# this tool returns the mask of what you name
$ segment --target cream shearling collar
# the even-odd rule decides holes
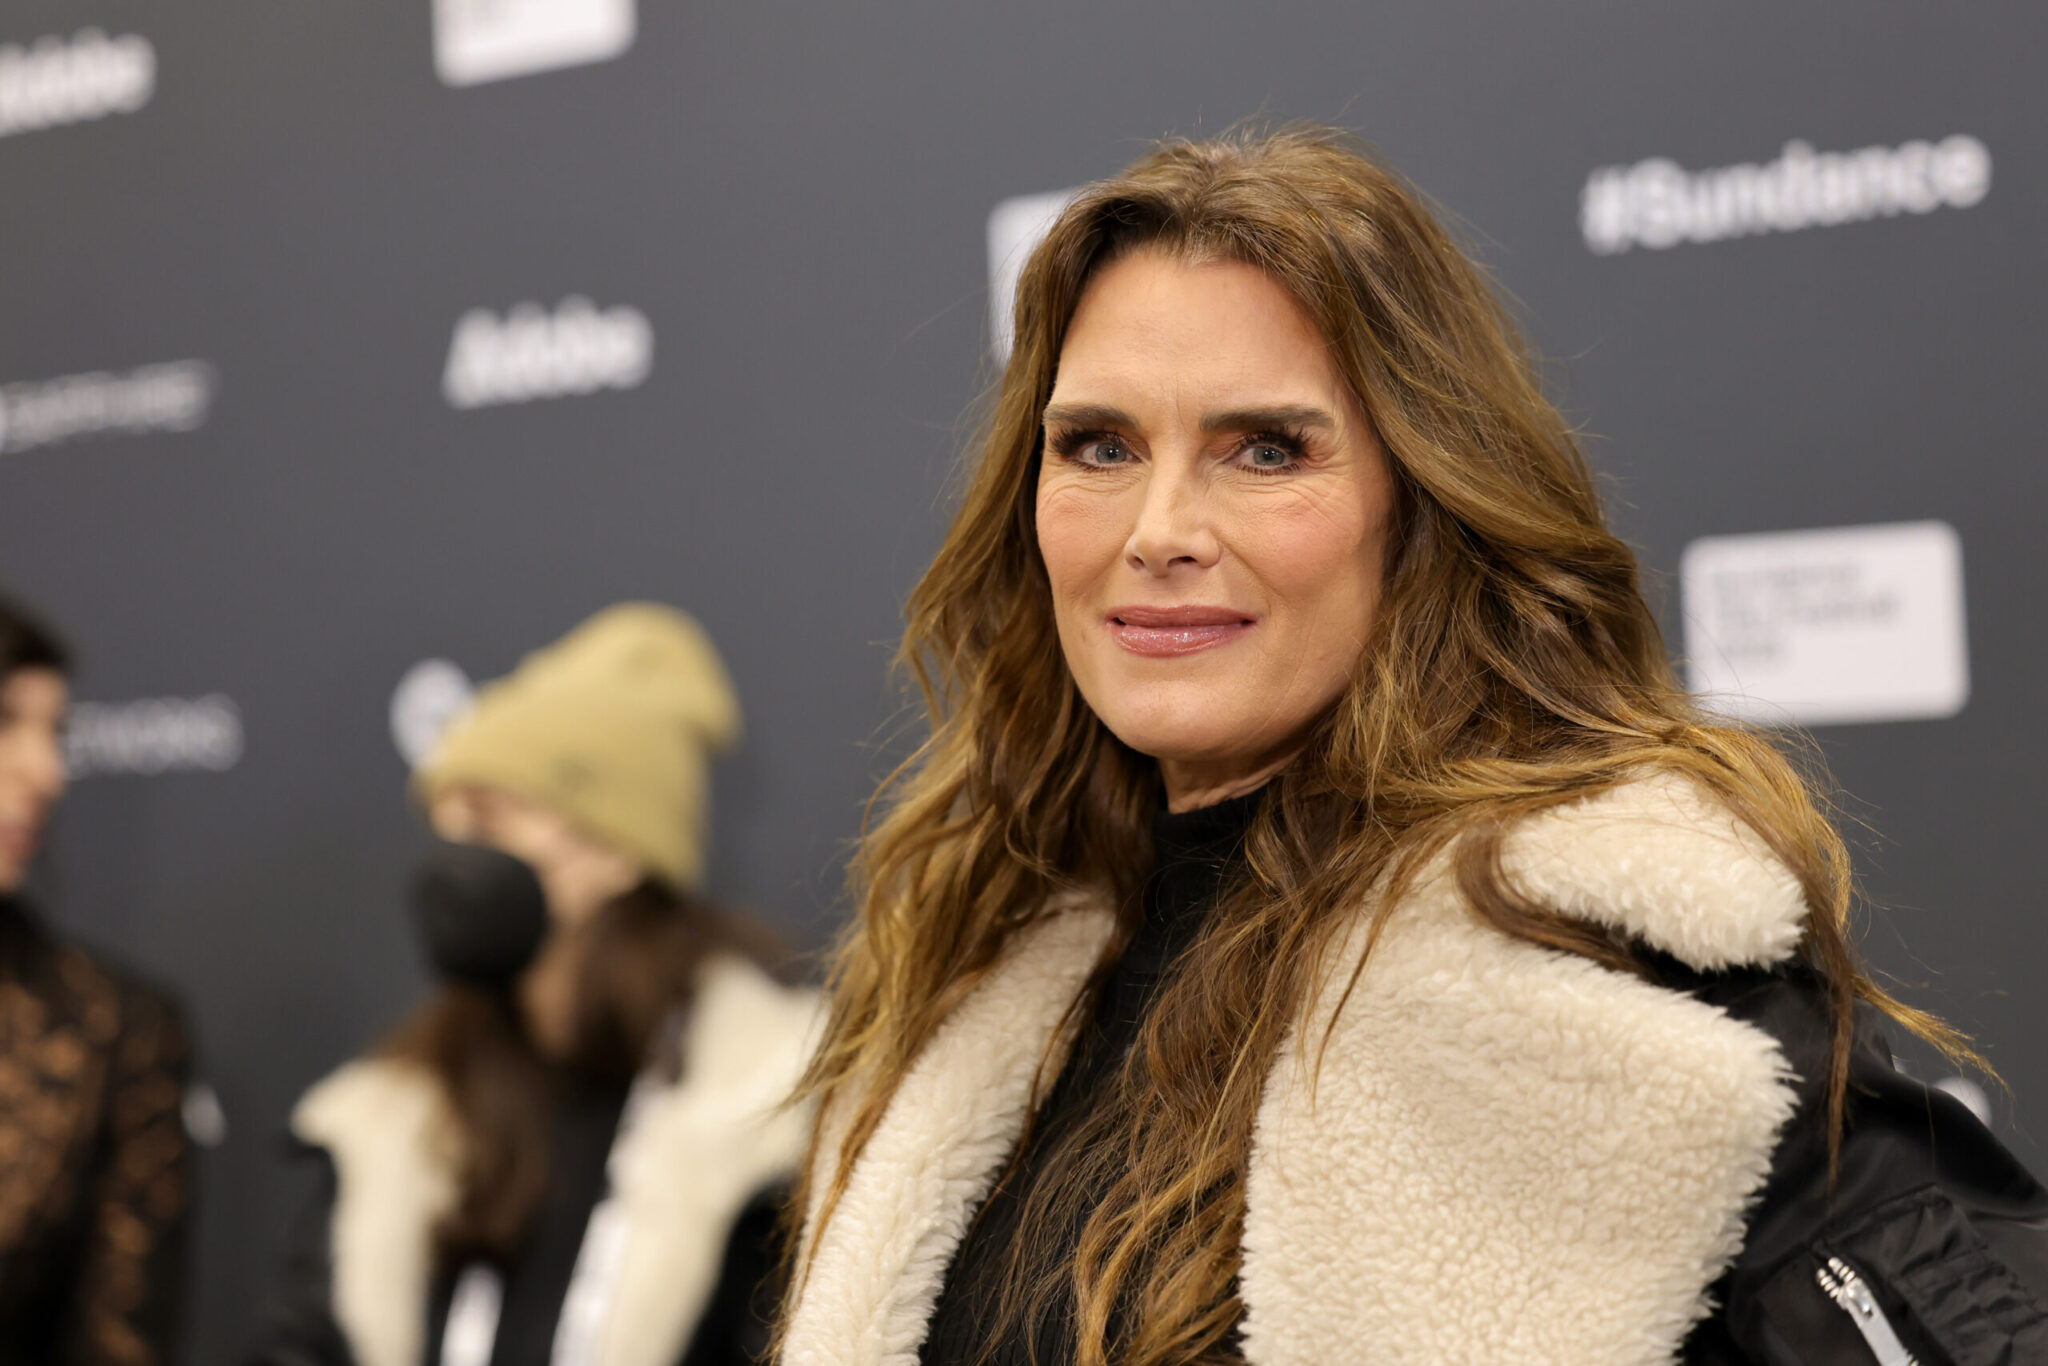
[[[673,1366],[715,1289],[731,1227],[752,1197],[796,1172],[808,1134],[809,1114],[781,1107],[808,1059],[819,1024],[815,992],[782,988],[744,960],[721,955],[704,966],[684,1040],[684,1067],[678,1084],[656,1093],[613,1155],[612,1170],[628,1230],[609,1320],[596,1354],[597,1366]],[[342,1067],[307,1092],[293,1112],[293,1130],[302,1140],[326,1148],[336,1165],[337,1193],[331,1223],[332,1310],[360,1366],[418,1366],[432,1267],[431,1230],[456,1197],[455,1156],[446,1139],[447,1108],[436,1081],[412,1065],[368,1058]]]
[[[1770,1037],[1692,999],[1502,935],[1480,924],[1441,869],[1426,873],[1396,908],[1342,1016],[1335,1012],[1372,914],[1363,908],[1313,1005],[1310,1031],[1288,1040],[1270,1073],[1251,1152],[1241,1274],[1245,1353],[1252,1366],[1508,1361],[1566,1366],[1667,1363],[1709,1305],[1705,1291],[1739,1249],[1743,1219],[1793,1105],[1790,1070]],[[785,1341],[786,1366],[913,1366],[954,1249],[1023,1130],[1036,1068],[1112,931],[1106,912],[1080,907],[1037,924],[939,1032],[905,1078],[818,1241]],[[1796,881],[1756,835],[1685,780],[1657,775],[1540,814],[1508,832],[1503,866],[1521,891],[1564,912],[1621,929],[1703,970],[1781,961],[1795,948],[1806,911]]]

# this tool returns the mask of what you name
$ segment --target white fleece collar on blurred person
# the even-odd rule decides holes
[[[817,1021],[815,993],[781,988],[753,965],[722,955],[704,965],[684,1041],[684,1066],[678,1083],[656,1090],[612,1155],[614,1193],[624,1210],[628,1236],[594,1366],[670,1366],[679,1359],[716,1285],[732,1227],[755,1195],[796,1173],[810,1124],[806,1111],[779,1108],[807,1062]],[[446,1105],[436,1081],[410,1064],[370,1058],[347,1064],[311,1089],[295,1109],[292,1128],[303,1141],[326,1148],[336,1165],[337,1193],[330,1224],[333,1312],[359,1366],[419,1366],[433,1270],[432,1229],[456,1198],[455,1158],[447,1143]]]
[[[1479,922],[1440,867],[1395,907],[1358,988],[1335,1014],[1371,916],[1362,910],[1313,1005],[1313,1028],[1286,1043],[1270,1074],[1251,1153],[1242,1248],[1243,1350],[1251,1366],[1437,1366],[1450,1361],[1566,1366],[1666,1363],[1710,1307],[1707,1290],[1740,1249],[1746,1209],[1766,1177],[1777,1134],[1794,1110],[1793,1075],[1774,1040],[1714,1007],[1577,958],[1508,938]],[[787,1339],[784,1366],[913,1366],[958,1241],[1019,1138],[1040,1059],[1112,932],[1108,913],[1079,905],[1036,925],[941,1030],[904,1080],[855,1167],[802,1286]],[[1535,816],[1509,832],[1503,859],[1510,878],[1539,903],[1622,931],[1703,970],[1782,961],[1795,950],[1806,910],[1798,883],[1759,837],[1686,781],[1656,776]],[[838,1106],[820,1153],[837,1154]],[[1336,1015],[1313,1087],[1318,1041]]]

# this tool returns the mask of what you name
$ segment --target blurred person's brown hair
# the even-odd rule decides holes
[[[6,594],[0,592],[0,678],[25,668],[44,668],[68,677],[74,669],[72,653],[54,628]]]

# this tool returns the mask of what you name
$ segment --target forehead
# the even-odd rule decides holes
[[[1290,292],[1262,269],[1232,260],[1189,261],[1159,250],[1141,250],[1099,268],[1084,292],[1063,342],[1054,394],[1061,401],[1109,399],[1108,389],[1199,397],[1206,403],[1269,402],[1288,397],[1331,402],[1346,388],[1325,338]]]

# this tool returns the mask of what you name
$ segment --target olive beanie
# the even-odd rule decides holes
[[[730,681],[712,643],[692,617],[662,605],[629,602],[603,610],[558,641],[527,656],[513,673],[481,689],[473,709],[449,726],[414,774],[414,790],[424,802],[455,785],[502,787],[555,810],[587,834],[643,861],[649,872],[678,890],[698,886],[704,874],[710,757],[737,739],[741,717]]]

